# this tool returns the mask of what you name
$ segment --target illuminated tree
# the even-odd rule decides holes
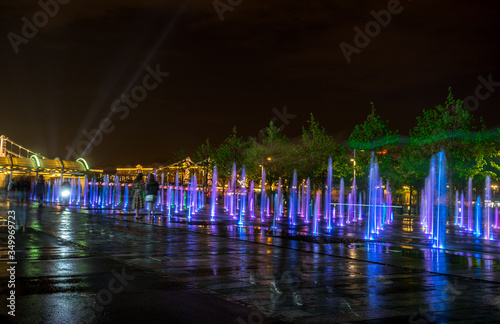
[[[452,193],[457,189],[463,189],[469,177],[475,178],[477,184],[483,182],[486,175],[490,175],[493,179],[497,179],[497,174],[500,169],[497,164],[498,152],[498,131],[487,131],[482,122],[476,123],[474,116],[465,108],[462,100],[455,99],[450,88],[444,105],[437,105],[432,109],[424,110],[422,116],[417,117],[417,124],[414,129],[410,131],[410,139],[403,151],[401,165],[401,173],[408,184],[417,188],[419,193],[424,184],[424,180],[429,171],[430,157],[441,150],[445,151],[448,164],[448,179]]]
[[[396,132],[392,132],[389,128],[389,122],[384,120],[377,114],[373,103],[371,103],[371,112],[363,123],[356,125],[349,138],[348,144],[349,148],[356,151],[355,162],[356,160],[356,175],[358,187],[366,188],[368,184],[368,178],[370,163],[371,152],[375,152],[377,156],[381,175],[386,178],[390,178],[392,182],[397,180],[398,166],[397,159],[400,153],[398,145],[399,137]]]

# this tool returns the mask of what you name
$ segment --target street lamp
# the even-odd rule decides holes
[[[356,149],[354,149],[354,154],[353,159],[350,160],[353,162],[353,176],[355,182],[356,176],[356,159],[355,161],[356,157]]]

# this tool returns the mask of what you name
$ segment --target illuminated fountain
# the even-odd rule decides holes
[[[446,158],[443,151],[432,157],[429,174],[426,180],[426,187],[424,191],[426,206],[424,211],[428,230],[426,231],[430,236],[432,242],[432,246],[438,248],[443,248],[445,240],[446,230],[448,196],[446,172]]]
[[[248,205],[250,217],[253,218],[251,219],[255,218],[255,212],[254,214],[255,208],[255,199],[254,186],[254,182],[255,181],[251,180],[250,185],[250,187],[248,195]]]
[[[114,205],[115,207],[120,205],[121,191],[120,178],[118,178],[118,174],[119,173],[115,174],[115,185],[113,186],[114,188]]]
[[[110,181],[109,180],[107,187],[108,185],[108,190],[107,205],[111,207],[113,207],[114,195],[114,183]]]
[[[290,188],[289,213],[289,225],[294,226],[296,225],[296,217],[297,209],[296,211],[297,205],[297,174],[296,170],[294,170],[292,183],[292,187]]]
[[[107,201],[109,186],[109,176],[107,175],[104,176],[104,181],[102,189],[102,195],[100,195],[100,206],[101,208],[106,206],[107,205]]]
[[[52,189],[51,182],[50,180],[46,182],[46,187],[45,194],[46,192],[45,198],[44,196],[46,202],[49,203],[47,202],[51,201],[51,197]]]
[[[127,209],[129,201],[129,187],[127,183],[125,183],[124,188],[125,186],[124,191],[124,207],[122,208]]]
[[[357,196],[356,187],[356,182],[355,177],[352,182],[351,197],[351,210],[352,215],[350,215],[351,219],[352,222],[356,222],[357,218],[356,213],[356,205],[357,201],[356,200]]]
[[[369,196],[368,201],[368,213],[366,221],[366,239],[374,239],[374,234],[378,233],[376,225],[378,216],[377,213],[378,209],[377,206],[380,201],[378,200],[380,188],[379,190],[378,185],[378,164],[374,159],[374,155],[372,152],[371,160],[369,178],[369,187],[368,192]]]
[[[332,159],[330,155],[329,159],[327,172],[327,176],[325,188],[324,212],[325,218],[327,221],[327,228],[328,230],[332,229],[332,209],[331,205],[332,185]]]
[[[353,203],[352,192],[348,194],[347,201],[347,215],[346,220],[347,224],[349,224],[353,221],[352,217],[353,211]]]
[[[270,200],[269,196],[266,195],[266,213],[267,217],[270,217]]]
[[[162,171],[161,181],[160,186],[161,190],[160,191],[160,199],[157,201],[161,204],[159,205],[162,212],[164,211],[165,203],[165,190],[164,192],[165,187],[164,176],[164,172]]]
[[[190,221],[193,214],[197,214],[196,213],[198,209],[198,188],[196,172],[191,178],[186,191],[186,198],[187,202],[186,203],[187,215],[188,221]]]
[[[167,207],[169,219],[170,221],[171,212],[174,204],[173,201],[172,187],[169,185],[167,188],[166,209]]]
[[[236,169],[236,165],[234,162],[233,164],[231,176],[231,180],[230,184],[231,186],[229,190],[228,188],[229,194],[229,212],[232,217],[233,215],[236,220],[236,216],[235,212],[237,200],[236,191],[237,187],[236,186],[236,180],[237,174]]]
[[[188,222],[191,220],[192,214],[193,213],[192,208],[192,195],[190,194],[193,181],[193,178],[191,178],[188,184],[187,195],[187,218]]]
[[[240,201],[239,216],[239,220],[237,224],[242,225],[246,207],[246,169],[244,164],[242,168],[241,179],[241,194]]]
[[[358,220],[362,220],[362,194],[360,191],[359,195],[358,204]]]
[[[266,199],[266,192],[265,188],[266,178],[266,172],[264,167],[262,167],[261,187],[261,209],[260,207],[261,221],[263,224],[264,220],[266,208],[266,203],[265,205]]]
[[[337,225],[341,226],[341,227],[345,225],[344,218],[344,180],[345,179],[341,178],[340,183],[339,196],[338,200],[338,204],[339,208]]]
[[[485,192],[484,209],[485,223],[486,221],[485,228],[485,232],[484,234],[486,239],[488,240],[492,239],[491,229],[492,223],[491,202],[492,204],[491,189],[491,181],[489,176],[487,176],[485,180]]]
[[[317,191],[316,194],[316,198],[314,202],[313,222],[313,233],[317,235],[318,231],[320,216],[321,202],[320,204],[321,196],[321,195],[319,191]]]
[[[387,225],[392,223],[394,218],[393,212],[392,209],[392,191],[389,185],[389,181],[387,179],[386,188],[386,194],[385,205],[386,209],[384,214],[386,218],[385,223]]]
[[[473,230],[473,211],[472,204],[473,206],[472,195],[472,179],[473,178],[469,177],[468,182],[468,201],[467,199],[468,205],[468,224],[467,229],[472,232]]]
[[[392,221],[392,208],[388,208],[388,206],[392,206],[392,199],[388,182],[386,187],[385,200],[384,197],[384,189],[382,179],[380,178],[378,164],[376,158],[372,152],[370,167],[368,195],[368,210],[366,218],[366,234],[365,238],[371,240],[375,239],[375,235],[380,233],[384,226]]]
[[[495,206],[495,210],[494,214],[495,218],[495,224],[494,226],[497,230],[499,227],[499,217],[498,206]]]
[[[279,200],[278,193],[276,193],[274,199],[274,205],[273,222],[272,227],[273,229],[277,229],[277,222],[279,210],[278,205],[279,207],[278,198]]]
[[[86,175],[84,183],[83,195],[84,202],[84,206],[87,206],[89,202],[88,201],[88,185],[89,187],[88,178]]]
[[[174,203],[175,213],[178,213],[179,211],[180,194],[179,185],[179,176],[178,171],[177,169],[175,178],[174,197]]]
[[[480,237],[482,235],[482,231],[481,226],[482,221],[481,202],[480,196],[478,194],[476,201],[475,210],[474,225],[474,229],[473,233],[476,237]]]
[[[460,218],[459,225],[462,229],[464,227],[465,211],[465,206],[464,193],[462,190],[461,194],[460,205]]]
[[[306,192],[305,211],[305,222],[308,223],[310,222],[310,210],[311,199],[310,182],[310,178],[308,178],[306,182]]]
[[[217,195],[217,167],[215,164],[212,177],[212,183],[211,202],[211,221],[214,221]]]
[[[300,214],[303,219],[304,217],[304,222],[305,220],[306,201],[306,189],[307,191],[306,185],[304,179],[302,182],[300,192],[301,190],[301,203]]]
[[[275,218],[278,220],[280,220],[283,214],[283,206],[282,187],[282,182],[281,178],[279,178],[277,191],[275,199],[275,203],[274,207],[275,211]]]

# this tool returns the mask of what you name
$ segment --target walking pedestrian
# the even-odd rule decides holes
[[[68,180],[66,179],[61,186],[61,196],[62,202],[64,205],[68,205],[69,203],[70,196],[71,192],[71,186]]]
[[[24,198],[23,187],[23,177],[18,177],[16,180],[15,185],[16,191],[16,195],[17,205],[22,204],[23,198]]]
[[[159,189],[159,184],[156,180],[154,175],[150,173],[148,181],[146,185],[146,201],[148,205],[148,215],[154,217],[154,211],[157,198]]]
[[[144,208],[144,196],[143,198],[145,188],[143,180],[143,174],[139,172],[137,176],[134,180],[132,185],[133,193],[133,200],[132,209],[136,209],[136,216],[137,218],[141,218],[143,217],[139,217],[139,210],[143,208]]]
[[[39,203],[38,207],[43,207],[43,201],[45,193],[45,181],[43,175],[40,175],[36,185],[36,192]]]
[[[13,179],[10,179],[8,186],[8,197],[9,199],[13,199],[15,191],[15,181],[14,183]]]

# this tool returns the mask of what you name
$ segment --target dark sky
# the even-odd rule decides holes
[[[373,101],[379,114],[404,136],[413,127],[422,110],[444,102],[448,87],[452,85],[456,98],[474,95],[480,76],[500,82],[499,59],[500,4],[496,1],[425,1],[421,0],[401,1],[390,22],[371,38],[370,43],[347,61],[339,46],[343,41],[354,46],[355,27],[362,28],[375,18],[369,12],[387,10],[391,1],[231,0],[233,10],[224,12],[221,21],[212,1],[118,0],[71,0],[45,21],[37,1],[13,0],[0,2],[2,41],[0,56],[0,93],[1,105],[0,132],[20,144],[51,158],[56,157],[69,158],[67,147],[83,150],[86,140],[81,131],[97,129],[104,118],[109,117],[111,132],[105,133],[87,155],[91,165],[99,167],[168,161],[174,151],[184,148],[189,154],[208,137],[215,145],[223,140],[235,125],[242,136],[254,136],[286,107],[288,114],[296,115],[283,130],[291,138],[299,136],[311,112],[330,134],[344,141],[355,125],[364,121]],[[123,109],[113,113],[111,103],[141,84],[147,74],[146,66],[169,73],[154,89],[135,93],[146,98],[126,115]],[[500,126],[500,87],[493,86],[489,98],[480,100],[475,115],[484,117],[488,127]],[[34,15],[40,19],[38,33],[19,41],[23,35],[24,16],[31,23]],[[150,77],[147,81],[152,88],[155,81]],[[276,117],[276,125],[283,123]],[[219,0],[227,5],[230,0]]]

